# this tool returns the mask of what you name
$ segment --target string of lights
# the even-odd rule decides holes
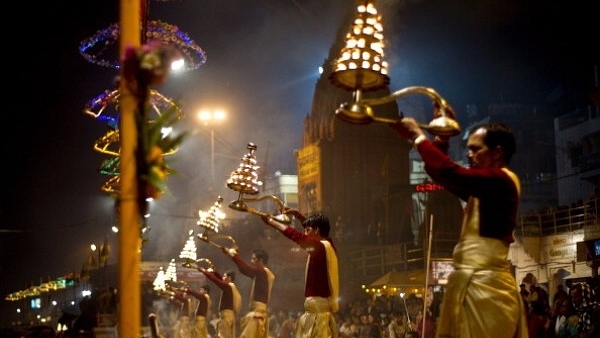
[[[180,52],[184,62],[183,70],[193,70],[197,69],[206,62],[206,53],[184,32],[180,31],[178,27],[158,20],[153,20],[148,22],[147,28],[145,34],[148,41],[153,40],[157,40],[167,46],[173,47]],[[120,69],[120,62],[117,51],[117,42],[120,35],[120,29],[118,23],[114,23],[80,42],[79,53],[89,62],[104,67],[116,69]],[[113,54],[109,57],[107,54]]]

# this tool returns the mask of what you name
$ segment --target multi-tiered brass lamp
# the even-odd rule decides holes
[[[460,133],[460,127],[455,119],[456,115],[448,103],[434,89],[420,86],[408,87],[397,91],[385,97],[362,99],[362,93],[368,91],[374,91],[388,86],[390,81],[387,69],[388,65],[384,60],[384,42],[381,15],[379,15],[375,5],[375,0],[359,0],[355,18],[346,36],[346,43],[339,56],[332,65],[333,71],[329,78],[332,83],[337,86],[353,92],[353,102],[342,103],[335,112],[337,117],[347,122],[355,124],[368,124],[372,122],[377,122],[390,124],[396,122],[396,120],[376,116],[371,106],[384,104],[412,94],[422,94],[430,97],[433,101],[435,119],[426,125],[421,125],[421,128],[435,135],[448,136],[453,136]]]
[[[188,238],[179,256],[181,258],[184,260],[183,265],[185,267],[190,267],[197,259],[197,247],[195,241],[194,235],[194,231],[190,230],[188,233]]]
[[[198,214],[200,219],[197,223],[200,227],[204,229],[203,233],[197,235],[197,237],[203,241],[219,248],[223,248],[223,246],[215,242],[214,239],[227,239],[232,243],[233,247],[237,249],[237,245],[235,241],[231,236],[220,234],[218,234],[220,220],[225,219],[225,214],[221,210],[223,199],[220,195],[208,211],[199,210]]]
[[[241,162],[236,170],[232,172],[227,182],[227,186],[231,189],[237,191],[239,194],[237,199],[231,202],[228,206],[234,210],[248,212],[256,214],[260,216],[270,217],[274,218],[283,223],[291,223],[290,217],[285,214],[285,205],[280,199],[273,195],[266,195],[255,198],[244,198],[244,194],[255,195],[259,193],[259,187],[263,184],[258,179],[257,169],[261,168],[257,165],[256,154],[257,146],[251,142],[247,146],[249,152],[243,156]],[[279,205],[279,215],[274,215],[258,210],[247,205],[247,202],[258,202],[269,198]]]

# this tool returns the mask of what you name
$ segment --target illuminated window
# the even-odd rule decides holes
[[[30,300],[30,305],[32,309],[40,309],[41,307],[41,299],[39,298],[34,298]]]

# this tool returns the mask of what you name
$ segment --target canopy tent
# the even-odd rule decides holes
[[[591,269],[586,269],[582,271],[580,270],[582,269],[579,269],[575,272],[573,272],[562,278],[565,280],[569,280],[569,279],[573,280],[577,280],[578,283],[580,281],[578,280],[584,281],[588,278],[592,278],[592,273]]]
[[[424,270],[419,270],[403,272],[400,272],[395,269],[391,270],[366,286],[363,287],[367,293],[384,293],[388,294],[401,293],[414,293],[421,294],[425,287],[426,275]]]

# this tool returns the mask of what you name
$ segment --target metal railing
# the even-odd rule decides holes
[[[345,278],[349,280],[363,280],[366,278],[376,277],[388,272],[393,269],[400,271],[409,271],[425,269],[425,256],[423,246],[416,246],[412,243],[397,243],[399,244],[384,245],[355,248],[347,250],[343,253],[343,257],[352,257],[349,259],[344,259],[341,264],[350,266],[342,270],[349,272]],[[431,257],[435,259],[450,259],[454,245],[456,244],[456,239],[436,239],[431,246]]]
[[[352,257],[341,264],[348,264],[352,267],[346,270],[351,275],[345,276],[351,280],[363,280],[370,277],[379,276],[393,269],[401,271],[408,271],[424,268],[425,256],[422,245],[415,246],[411,243],[397,243],[399,244],[371,246],[349,249],[344,253],[344,257]],[[595,198],[576,206],[564,207],[559,207],[535,214],[526,213],[519,215],[518,225],[514,235],[521,237],[538,237],[571,232],[583,229],[600,228],[600,198]],[[452,249],[457,240],[445,240],[439,238],[432,242],[431,257],[438,259],[451,257]]]
[[[575,206],[568,206],[549,209],[543,212],[535,213],[530,211],[524,214],[519,215],[519,222],[516,231],[517,236],[531,237],[532,236],[545,236],[576,231],[590,227],[596,227],[600,226],[600,198],[595,198],[579,204]]]

